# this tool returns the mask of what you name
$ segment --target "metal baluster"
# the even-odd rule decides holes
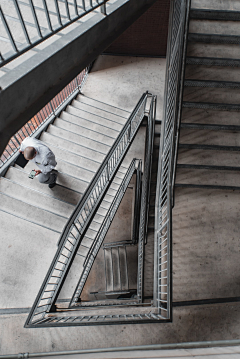
[[[51,25],[51,20],[48,9],[47,5],[46,0],[42,0],[45,12],[46,18],[47,18],[48,26],[50,31],[53,32],[52,23]]]
[[[60,13],[59,9],[58,0],[54,0],[55,4],[56,11],[57,13],[58,21],[60,25],[61,26],[62,26],[62,22]]]
[[[92,0],[89,0],[90,6],[90,7],[94,7],[93,6]]]
[[[31,41],[27,31],[25,23],[21,13],[19,5],[17,1],[18,0],[13,0],[14,5],[19,18],[20,23],[25,37],[28,44],[31,44]]]
[[[85,0],[82,0],[82,2],[83,10],[86,11],[86,9]]]
[[[0,57],[1,61],[4,61],[4,57],[2,55],[0,51]]]
[[[67,16],[70,21],[71,19],[69,9],[69,7],[68,0],[65,0],[65,4]]]
[[[104,4],[100,6],[100,10],[102,14],[107,15],[106,10],[106,2],[104,2]]]
[[[17,47],[11,32],[4,15],[2,9],[0,5],[0,15],[2,19],[3,24],[8,35],[12,46],[15,51],[15,52],[19,52],[18,48]]]
[[[42,35],[38,20],[35,9],[33,2],[33,0],[29,0],[30,5],[32,12],[34,20],[37,30],[39,37],[43,38],[43,35]]]
[[[73,0],[74,2],[74,7],[76,15],[78,16],[78,9],[77,4],[77,0]]]

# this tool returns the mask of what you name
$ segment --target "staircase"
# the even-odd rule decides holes
[[[28,178],[28,173],[33,169],[30,161],[23,169],[17,165],[10,167],[5,176],[0,178],[0,199],[1,227],[3,231],[3,246],[8,247],[14,261],[2,261],[1,268],[2,277],[1,300],[1,307],[27,307],[32,305],[35,296],[40,287],[56,248],[57,240],[72,212],[119,133],[128,118],[128,112],[82,95],[79,95],[41,135],[40,140],[50,147],[56,156],[58,173],[57,184],[53,189],[49,189],[47,185],[40,184],[36,178],[32,180]],[[127,169],[124,163],[119,169],[92,222],[79,249],[78,259],[82,262],[100,226]],[[64,299],[64,291],[75,285],[71,279],[63,289],[62,295]],[[29,252],[28,256],[29,260],[24,259],[26,265],[19,265],[18,261],[22,261],[26,256],[26,252]],[[12,286],[15,282],[14,290],[18,293],[16,297],[12,295]],[[28,295],[21,290],[22,285],[28,289]],[[79,279],[78,271],[73,279]],[[39,264],[39,253],[41,253],[42,260]],[[17,273],[19,266],[23,272]],[[44,250],[39,250],[43,244]],[[15,252],[20,250],[20,256]]]
[[[237,253],[233,253],[233,249],[239,246],[238,225],[238,207],[240,184],[240,168],[239,164],[240,138],[239,114],[240,108],[239,96],[240,78],[240,3],[236,1],[204,1],[192,0],[191,4],[187,48],[183,98],[177,166],[174,215],[173,221],[174,261],[173,275],[174,301],[193,300],[211,298],[226,298],[239,295],[239,289],[234,276],[235,266],[238,260]]]
[[[227,2],[212,1],[208,2],[192,1],[190,19],[184,88],[183,105],[177,176],[176,186],[200,188],[239,189],[239,152],[240,148],[239,129],[239,116],[240,106],[239,102],[240,74],[240,53],[239,49],[240,37],[240,9]]]

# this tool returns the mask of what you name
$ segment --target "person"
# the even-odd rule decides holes
[[[38,166],[38,170],[34,169],[40,183],[47,184],[49,188],[53,188],[56,184],[56,182],[58,171],[54,169],[57,164],[54,153],[41,141],[31,137],[27,137],[22,141],[19,152],[23,153],[25,159],[34,162]]]

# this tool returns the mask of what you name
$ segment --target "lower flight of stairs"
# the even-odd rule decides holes
[[[31,306],[49,266],[51,257],[56,249],[57,240],[68,219],[111,147],[129,116],[128,112],[100,102],[80,94],[41,135],[39,139],[52,149],[56,156],[58,175],[57,184],[52,190],[46,185],[40,184],[36,177],[32,180],[28,178],[28,173],[34,168],[30,161],[23,169],[16,165],[10,167],[5,176],[0,178],[0,200],[1,226],[4,230],[4,245],[11,247],[13,263],[11,268],[1,268],[2,276],[2,288],[1,292],[10,295],[12,282],[16,283],[16,290],[20,289],[18,283],[22,283],[24,277],[24,285],[28,286],[29,290],[27,301],[14,299],[9,300],[3,296],[0,305],[3,309],[9,305],[19,307]],[[128,163],[123,163],[119,169],[84,238],[78,252],[79,259],[83,260],[96,234],[126,172]],[[41,245],[43,230],[48,240],[50,253],[45,266],[41,267],[40,273],[36,274],[21,266],[23,272],[18,274],[19,261],[27,261],[24,255],[18,257],[13,243],[16,238],[21,245],[23,251],[32,246],[31,261],[35,261],[38,268],[39,250],[34,250]],[[27,236],[29,225],[32,235]],[[18,294],[21,298],[21,290]],[[79,273],[75,273],[76,278]]]

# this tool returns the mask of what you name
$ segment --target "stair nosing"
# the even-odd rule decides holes
[[[190,11],[190,19],[209,20],[229,21],[240,21],[240,11],[228,10],[223,10],[207,9],[191,8]],[[223,17],[223,18],[214,18],[215,15],[216,17],[219,15],[230,15],[230,17],[236,15],[236,17],[239,16],[239,18],[238,19],[226,18]],[[206,16],[208,17],[204,17],[204,14],[208,15]],[[201,18],[201,12],[203,16]],[[199,12],[200,18],[198,15]],[[196,15],[194,14],[195,12],[196,14]]]
[[[202,144],[204,145],[196,144],[186,144],[180,143],[179,146],[179,148],[188,148],[195,149],[210,150],[214,150],[231,151],[236,151],[236,152],[240,151],[240,146],[231,146],[213,145],[208,145]]]
[[[222,35],[199,33],[188,33],[188,42],[196,42],[215,44],[228,44],[235,45],[233,44],[239,45],[240,43],[240,35]]]
[[[191,129],[207,130],[226,131],[240,131],[240,126],[234,125],[226,125],[212,124],[194,123],[190,123],[182,122],[180,127],[182,128]]]
[[[181,168],[198,169],[206,169],[224,171],[240,171],[240,167],[227,166],[223,166],[207,165],[203,165],[185,164],[177,164],[177,168]]]
[[[182,188],[194,188],[211,189],[229,190],[240,190],[240,187],[234,186],[230,186],[212,185],[207,185],[189,184],[175,183],[175,187]]]
[[[204,80],[186,79],[184,81],[184,87],[193,87],[220,88],[231,88],[233,89],[240,88],[240,82],[226,81]]]

